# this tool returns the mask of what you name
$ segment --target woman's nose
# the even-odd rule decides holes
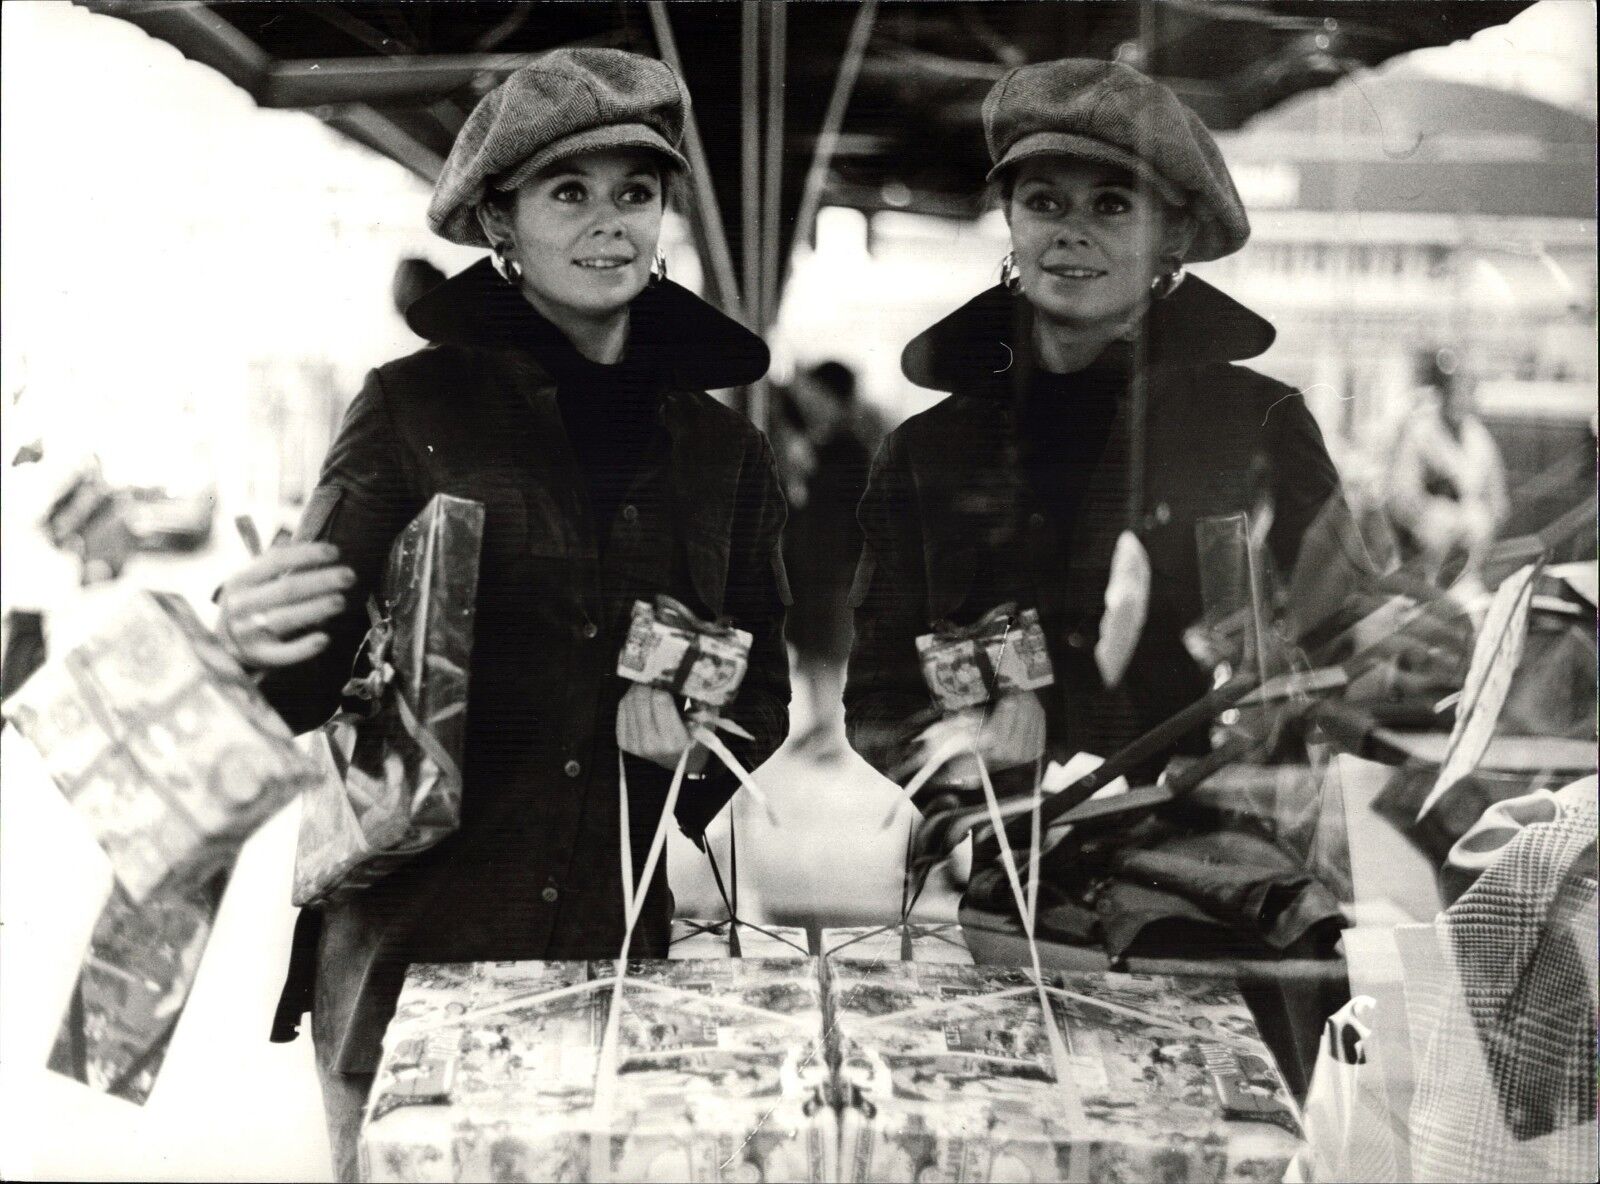
[[[608,206],[600,209],[590,227],[590,235],[605,237],[620,237],[624,232],[624,219],[623,212],[619,207]]]
[[[1080,221],[1074,216],[1069,215],[1063,219],[1057,228],[1055,238],[1057,243],[1061,245],[1086,245],[1089,241],[1089,236]]]

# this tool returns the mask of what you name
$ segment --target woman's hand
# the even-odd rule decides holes
[[[673,696],[661,688],[634,683],[624,695],[618,708],[616,733],[618,746],[624,752],[674,771],[683,752],[696,743],[690,735]],[[706,750],[701,746],[691,754],[685,772],[696,775],[704,767]]]
[[[275,547],[259,556],[223,585],[218,600],[220,612],[216,631],[229,653],[248,670],[291,666],[315,656],[329,643],[329,635],[317,628],[338,615],[346,605],[345,592],[355,584],[355,574],[349,567],[338,565],[338,549],[326,542],[303,542]]]
[[[1033,763],[1042,757],[1045,749],[1046,725],[1044,709],[1035,691],[1020,691],[1004,695],[991,705],[969,708],[942,718],[925,729],[914,744],[916,765],[924,764],[935,752],[957,738],[966,742],[962,752],[951,759],[933,778],[933,783],[971,787],[980,785],[980,775],[971,751],[975,747],[989,770],[994,771]]]

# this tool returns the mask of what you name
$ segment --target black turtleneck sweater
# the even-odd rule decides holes
[[[1083,370],[1061,375],[1036,368],[1019,397],[1017,409],[1019,456],[1034,497],[1057,532],[1064,553],[1072,552],[1072,537],[1089,483],[1106,450],[1129,379],[1127,350],[1114,345]]]
[[[634,316],[623,360],[613,364],[596,363],[581,354],[555,325],[536,313],[529,321],[526,345],[557,382],[557,399],[565,430],[589,497],[598,548],[604,551],[611,523],[651,454],[654,445],[665,440],[666,434],[659,413],[664,387],[650,324],[644,317]]]

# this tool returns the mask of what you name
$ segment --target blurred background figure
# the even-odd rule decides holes
[[[1418,362],[1418,390],[1411,413],[1403,420],[1388,469],[1386,503],[1401,546],[1403,560],[1420,560],[1427,579],[1443,582],[1476,578],[1486,550],[1509,513],[1504,467],[1498,446],[1473,409],[1470,389],[1455,351],[1441,349],[1423,353]]]
[[[813,756],[844,755],[842,689],[852,633],[847,593],[862,544],[854,513],[865,488],[870,459],[883,432],[875,414],[858,399],[856,372],[838,361],[826,361],[800,374],[782,399],[779,448],[790,512],[785,534],[785,556],[794,598],[786,635],[794,650],[796,746]]]

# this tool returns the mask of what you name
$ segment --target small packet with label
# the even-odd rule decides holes
[[[618,659],[617,674],[628,680],[668,690],[701,705],[720,708],[732,704],[748,666],[752,635],[729,625],[703,621],[678,600],[661,593],[653,602],[635,601],[628,635]]]
[[[1019,612],[1015,604],[1007,601],[967,628],[944,624],[916,639],[924,679],[938,704],[944,711],[955,711],[989,702],[1011,691],[1039,689],[1054,684],[1053,670],[1037,610],[1030,608]]]

